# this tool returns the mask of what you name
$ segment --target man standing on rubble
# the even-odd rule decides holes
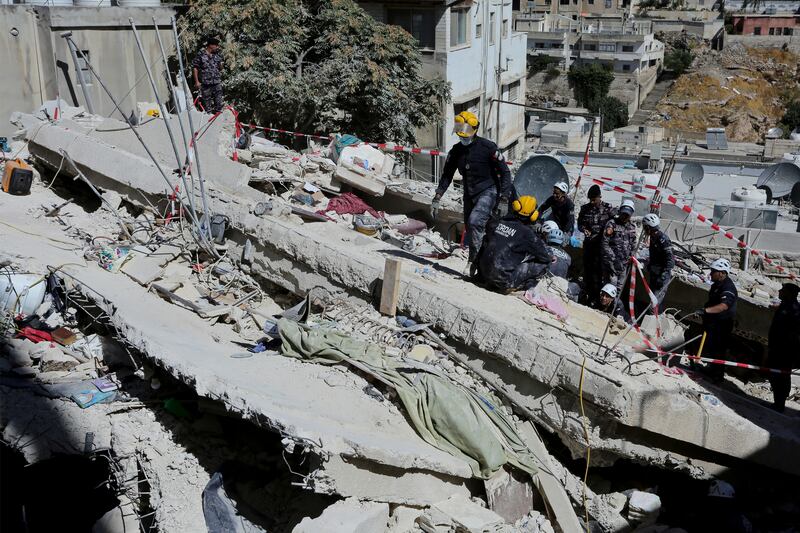
[[[782,374],[770,373],[769,378],[774,400],[773,409],[783,413],[791,388],[791,377],[788,372],[795,368],[800,368],[800,304],[797,299],[800,287],[791,283],[784,283],[779,292],[780,303],[776,310],[770,327],[768,341],[768,353],[764,366],[783,370],[787,372]]]
[[[624,199],[615,218],[608,221],[604,229],[601,243],[603,282],[615,285],[617,292],[621,291],[626,282],[626,268],[631,256],[635,251],[637,238],[636,229],[631,220],[631,216],[634,211],[634,205],[631,199]]]
[[[498,219],[507,216],[512,187],[511,175],[506,161],[495,143],[476,134],[479,123],[477,116],[465,110],[456,116],[454,122],[454,131],[461,141],[448,152],[441,179],[431,204],[431,216],[436,219],[441,198],[451,184],[455,171],[458,170],[463,179],[464,221],[467,227],[467,240],[469,248],[469,263],[474,261],[483,241],[486,225],[493,212]]]
[[[554,185],[553,193],[540,207],[540,212],[545,213],[548,209],[552,211],[546,219],[554,221],[562,232],[568,236],[572,235],[574,228],[575,221],[574,202],[567,196],[569,189],[567,182],[559,182]]]
[[[205,46],[197,55],[192,62],[193,70],[193,78],[195,87],[201,94],[204,108],[207,113],[215,114],[222,110],[223,98],[221,79],[221,73],[223,65],[223,59],[220,53],[219,40],[211,36],[205,41]]]
[[[709,293],[709,297],[704,307],[697,312],[702,318],[704,332],[706,336],[702,356],[723,359],[727,359],[727,352],[734,325],[738,292],[730,276],[731,264],[727,259],[719,258],[711,263],[710,267],[712,284]],[[714,381],[724,381],[724,365],[711,364],[705,368],[705,373]]]
[[[547,247],[533,229],[533,224],[539,216],[536,206],[536,199],[531,196],[524,196],[513,202],[512,206],[513,212],[499,220],[493,219],[488,226],[485,242],[476,259],[479,275],[489,288],[501,292],[510,292],[514,290],[526,290],[534,286],[546,272],[553,259]]]
[[[660,219],[655,213],[649,213],[643,217],[643,226],[649,238],[649,257],[646,269],[649,276],[649,286],[657,298],[659,309],[663,309],[662,305],[667,289],[672,277],[672,271],[675,265],[674,256],[671,240],[660,228]]]
[[[582,205],[578,217],[578,228],[584,235],[583,250],[584,278],[584,289],[590,306],[595,305],[601,284],[601,247],[602,233],[607,222],[615,215],[615,211],[610,204],[603,202],[600,187],[596,184],[591,186],[588,192],[589,203]]]

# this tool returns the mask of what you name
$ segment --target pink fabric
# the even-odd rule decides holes
[[[326,209],[318,212],[319,214],[323,214],[329,211],[333,211],[338,214],[362,214],[366,212],[377,218],[383,218],[383,213],[375,210],[368,205],[360,198],[353,193],[349,192],[330,199]]]
[[[524,299],[531,304],[539,308],[549,312],[557,316],[559,320],[564,321],[569,317],[569,312],[564,302],[558,297],[547,293],[543,294],[530,288],[524,295]]]

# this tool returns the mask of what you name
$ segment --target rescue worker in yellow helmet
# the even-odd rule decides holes
[[[509,292],[515,290],[526,290],[534,286],[542,276],[548,272],[548,266],[555,260],[548,248],[534,229],[533,224],[538,218],[537,202],[534,196],[523,196],[512,203],[513,212],[500,219],[494,219],[488,224],[486,237],[476,260],[479,275],[489,288],[501,292]]]
[[[485,232],[486,225],[493,213],[499,218],[506,216],[512,191],[512,181],[507,162],[495,143],[476,134],[480,122],[474,113],[464,111],[455,116],[454,131],[459,138],[459,143],[452,147],[448,154],[440,181],[432,202],[432,217],[436,218],[441,198],[451,184],[456,169],[463,178],[464,220],[467,227],[467,241],[469,248],[469,261],[473,262],[481,246]]]

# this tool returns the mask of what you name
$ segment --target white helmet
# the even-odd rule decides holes
[[[713,271],[722,271],[728,274],[730,273],[731,267],[729,260],[723,258],[719,258],[711,263],[710,268]]]
[[[551,229],[547,236],[547,242],[553,244],[562,244],[564,239],[564,233],[558,228],[554,228],[556,229]]]
[[[708,495],[710,496],[722,498],[735,498],[735,490],[733,486],[726,482],[721,480],[715,480],[710,484]]]
[[[558,189],[565,193],[565,194],[569,192],[569,187],[567,183],[563,182],[559,182],[554,185],[554,188]]]
[[[642,221],[644,226],[654,228],[658,228],[660,224],[659,216],[653,213],[649,213],[643,217]]]
[[[617,294],[617,290],[615,285],[609,283],[607,284],[606,284],[602,287],[601,292],[603,292],[610,296],[612,298],[616,298]]]
[[[553,221],[551,220],[547,220],[542,224],[542,228],[541,230],[544,235],[548,235],[552,230],[559,229],[557,224]]]
[[[627,211],[630,210],[628,214],[632,214],[635,210],[635,206],[633,200],[626,198],[627,199],[623,199],[620,208],[620,212],[624,212],[623,210]]]

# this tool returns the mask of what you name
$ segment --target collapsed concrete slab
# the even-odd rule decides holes
[[[560,324],[550,315],[514,298],[486,292],[440,270],[433,280],[412,271],[417,258],[406,257],[397,307],[406,315],[430,324],[463,353],[467,364],[482,375],[521,410],[556,433],[579,454],[585,443],[578,402],[583,399],[589,421],[592,449],[672,468],[680,467],[695,475],[709,475],[700,465],[735,465],[741,459],[800,475],[800,463],[791,453],[800,441],[800,431],[786,424],[784,417],[726,391],[705,387],[684,376],[665,375],[659,366],[630,351],[639,345],[632,334],[621,340],[619,351],[604,357],[598,344],[606,318],[581,306],[569,305],[570,319]],[[230,218],[229,247],[242,246],[247,238],[256,244],[251,273],[301,295],[318,286],[368,299],[382,275],[385,257],[403,256],[402,251],[333,224],[298,224],[285,218],[252,214],[253,205],[270,199],[259,191],[236,187],[225,178],[208,175],[209,211],[226,214]],[[30,153],[54,167],[59,163],[52,155],[69,139],[59,135],[60,125],[44,125],[47,136],[31,136]],[[102,185],[125,195],[130,202],[141,203],[140,187],[121,170],[117,169],[103,167]],[[126,158],[124,151],[95,143],[96,151]],[[607,336],[606,346],[620,340],[622,331]],[[91,167],[98,153],[78,163]],[[144,188],[142,192],[157,195],[157,190]]]

